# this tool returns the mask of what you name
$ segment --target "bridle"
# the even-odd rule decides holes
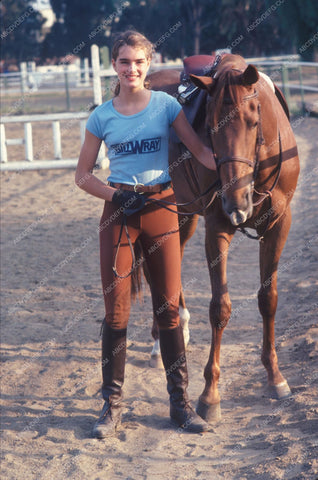
[[[239,156],[227,156],[218,158],[213,145],[213,136],[211,126],[208,132],[217,168],[218,176],[220,179],[220,166],[226,163],[237,162],[246,164],[253,169],[253,178],[251,185],[254,193],[262,197],[258,201],[253,203],[253,207],[259,205],[267,198],[269,198],[270,206],[268,211],[272,212],[272,192],[276,185],[277,185],[280,174],[282,162],[282,148],[280,132],[278,131],[279,154],[279,158],[276,175],[272,186],[264,192],[258,192],[254,186],[257,176],[259,168],[260,160],[259,156],[261,147],[266,143],[263,135],[261,109],[261,104],[258,103],[257,108],[258,112],[257,135],[256,137],[255,152],[253,160]],[[261,236],[260,234],[253,235],[246,231],[245,227],[239,227],[238,230],[251,239],[262,241],[270,223],[270,214],[267,217],[267,222]],[[254,98],[258,98],[258,91],[255,89],[253,93],[242,98],[243,102]],[[225,98],[224,103],[233,103],[231,99]]]
[[[257,176],[259,165],[259,154],[261,146],[265,144],[265,140],[263,135],[262,124],[261,109],[261,105],[259,102],[257,108],[258,110],[258,115],[257,132],[255,153],[253,161],[245,157],[237,156],[226,156],[219,158],[215,152],[213,141],[213,136],[212,129],[213,128],[209,127],[208,132],[217,168],[218,174],[221,166],[226,163],[237,162],[246,164],[253,169],[253,183]],[[244,96],[242,101],[244,102],[254,98],[258,98],[258,91],[255,89],[253,93],[249,95]],[[226,99],[224,103],[232,103],[231,99]]]

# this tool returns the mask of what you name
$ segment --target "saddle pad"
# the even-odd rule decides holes
[[[188,121],[195,129],[195,125],[197,117],[201,117],[202,111],[204,115],[205,113],[206,98],[207,94],[206,91],[199,90],[196,96],[190,102],[183,105],[183,110]],[[170,141],[174,143],[181,143],[173,128],[170,131]]]

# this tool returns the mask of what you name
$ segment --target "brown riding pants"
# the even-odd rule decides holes
[[[154,314],[156,318],[160,329],[172,329],[179,325],[179,300],[181,285],[181,260],[178,224],[178,215],[163,208],[156,204],[147,204],[144,209],[126,218],[129,236],[133,247],[137,240],[140,241],[149,273]],[[100,254],[101,274],[106,314],[106,322],[112,329],[122,329],[127,327],[130,312],[131,298],[131,276],[120,278],[114,274],[113,269],[123,215],[111,202],[106,202],[100,224]],[[121,244],[117,253],[116,268],[119,275],[124,276],[130,271],[132,264],[132,254],[126,233],[124,228],[121,239]],[[157,194],[154,194],[150,197],[175,202],[172,188]],[[169,207],[176,211],[176,207]]]

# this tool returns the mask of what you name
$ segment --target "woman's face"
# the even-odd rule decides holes
[[[119,48],[118,56],[116,60],[112,59],[112,64],[114,69],[118,75],[121,89],[126,88],[133,90],[136,90],[144,88],[144,82],[150,63],[150,59],[146,57],[145,49],[137,48],[126,45]]]

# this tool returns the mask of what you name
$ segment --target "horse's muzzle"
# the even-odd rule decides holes
[[[233,226],[238,226],[245,223],[252,215],[253,211],[253,206],[252,195],[253,189],[250,187],[246,193],[240,197],[239,201],[230,197],[230,199],[225,193],[222,197],[222,203],[224,212],[230,220]]]
[[[244,223],[249,218],[247,212],[246,212],[239,210],[235,209],[229,214],[228,215],[233,226],[237,226]]]

